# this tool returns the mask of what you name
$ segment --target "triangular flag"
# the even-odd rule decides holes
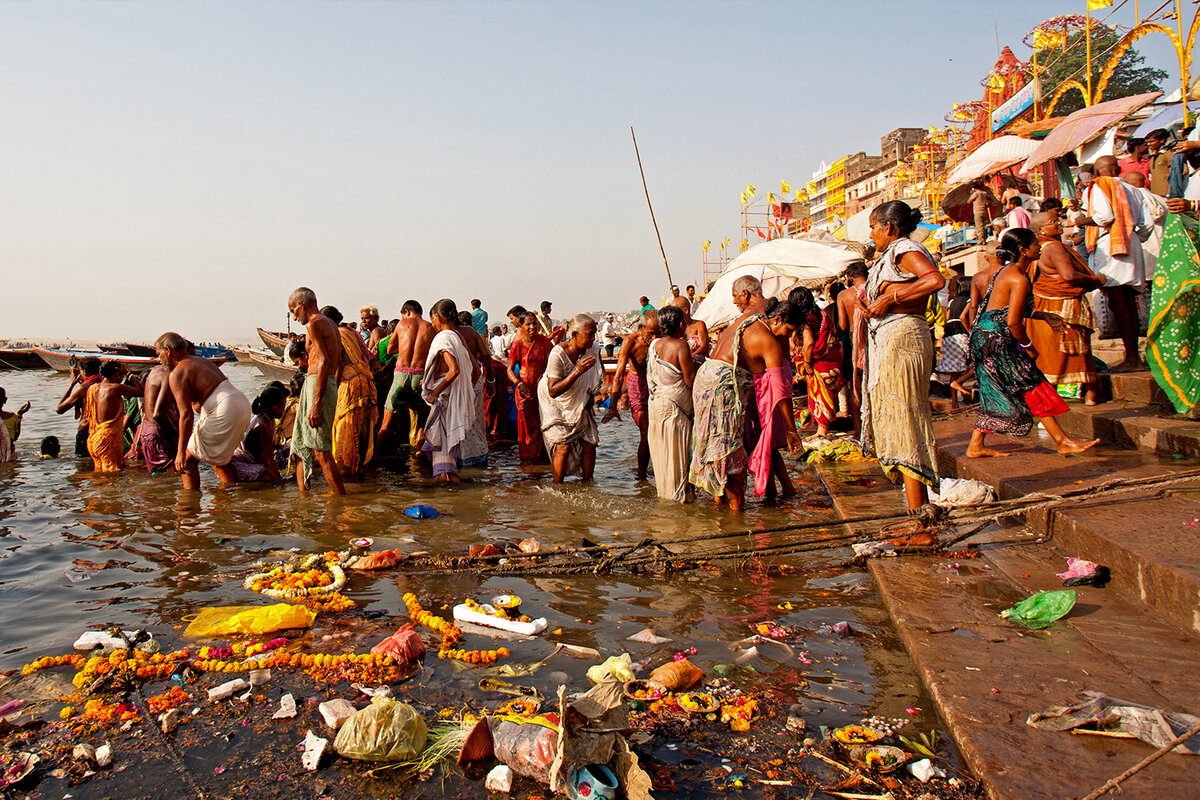
[[[768,202],[773,205],[775,202],[775,196],[773,192],[769,192],[768,195]]]
[[[708,251],[711,245],[711,241],[710,240],[706,240],[703,246],[703,251],[706,252]]]
[[[765,239],[767,238],[760,228],[756,227],[755,226],[755,230],[757,234],[760,239]]]
[[[790,183],[787,181],[781,181],[781,194],[785,195],[791,193],[792,189]]]
[[[748,194],[744,191],[740,193],[740,201],[741,205],[746,205],[748,201]]]
[[[741,241],[740,250],[744,251],[749,248],[749,244],[748,239],[743,238]]]
[[[1087,0],[1088,10],[1098,10],[1110,7],[1114,0]]]
[[[751,197],[755,196],[756,187],[750,184],[746,184],[746,194]]]

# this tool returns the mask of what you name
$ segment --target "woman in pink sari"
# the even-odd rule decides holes
[[[554,345],[540,330],[536,314],[527,313],[516,331],[514,340],[509,352],[508,377],[514,387],[514,398],[517,409],[517,435],[520,460],[524,462],[546,462],[546,457],[542,432],[537,387],[546,368],[549,354]]]

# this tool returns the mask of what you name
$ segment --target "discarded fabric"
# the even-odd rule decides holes
[[[408,517],[420,520],[438,518],[439,512],[434,508],[428,505],[416,504],[405,509],[403,513]]]
[[[1044,730],[1063,731],[1085,727],[1110,732],[1117,731],[1129,734],[1153,747],[1160,748],[1200,723],[1200,717],[1180,712],[1166,711],[1113,698],[1098,692],[1084,691],[1062,704],[1028,716],[1027,725]],[[1200,756],[1200,733],[1173,748],[1173,752]]]

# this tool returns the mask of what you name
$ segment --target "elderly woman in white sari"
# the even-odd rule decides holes
[[[862,439],[864,450],[877,456],[886,476],[895,483],[902,479],[909,513],[914,514],[928,499],[927,486],[937,487],[935,445],[929,396],[930,379],[933,367],[933,343],[924,315],[928,297],[939,291],[945,282],[926,249],[908,238],[921,219],[921,212],[900,201],[890,201],[877,206],[870,214],[870,236],[879,255],[868,273],[866,299],[869,337],[864,381],[863,428]],[[902,544],[925,545],[937,542],[930,533],[915,534]]]
[[[661,335],[650,343],[646,369],[649,389],[648,414],[648,440],[658,498],[685,503],[688,494],[693,416],[692,386],[697,368],[686,336],[687,314],[680,308],[671,304],[657,313]]]
[[[429,347],[422,384],[422,398],[431,408],[424,428],[418,435],[418,447],[431,457],[436,486],[453,486],[459,483],[457,471],[460,448],[475,423],[476,407],[472,383],[477,376],[478,367],[468,352],[457,331],[458,313],[453,300],[443,299],[433,305],[430,313],[431,323],[436,333]]]
[[[580,474],[584,481],[592,479],[595,464],[598,429],[594,412],[594,396],[604,380],[599,348],[595,343],[597,325],[591,317],[580,313],[569,321],[567,340],[551,349],[544,375],[537,386],[544,442],[551,459],[554,483],[561,483],[567,474]]]

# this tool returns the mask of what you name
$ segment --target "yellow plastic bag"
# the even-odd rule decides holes
[[[317,614],[302,605],[280,603],[269,606],[241,606],[211,607],[202,609],[184,632],[184,636],[201,637],[218,637],[236,635],[257,635],[290,628],[309,628]]]
[[[611,676],[624,683],[634,680],[631,657],[629,653],[624,653],[620,656],[612,656],[602,663],[589,668],[586,674],[591,683],[599,683]]]
[[[427,728],[423,719],[410,705],[385,697],[375,697],[366,708],[359,710],[342,725],[335,739],[334,748],[338,754],[346,758],[371,761],[411,761],[424,752],[427,742]]]

